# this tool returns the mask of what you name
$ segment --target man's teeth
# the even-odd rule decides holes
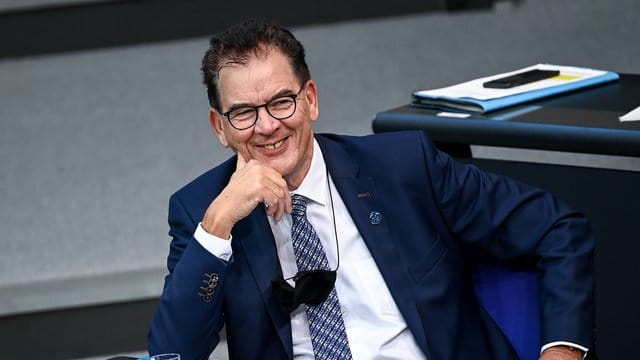
[[[284,139],[273,144],[264,145],[264,148],[269,149],[269,150],[278,148],[284,143]]]

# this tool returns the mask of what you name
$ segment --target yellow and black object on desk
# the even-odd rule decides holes
[[[570,92],[604,83],[619,80],[619,75],[615,72],[579,67],[544,64],[538,64],[514,71],[476,79],[444,88],[416,91],[412,94],[413,98],[412,105],[414,106],[461,112],[477,113],[481,114],[559,94]],[[515,79],[506,86],[487,86],[487,84],[504,83],[509,79]],[[531,77],[524,76],[531,73]]]

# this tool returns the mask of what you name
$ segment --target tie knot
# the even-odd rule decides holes
[[[301,195],[297,194],[293,194],[291,197],[292,203],[292,208],[291,215],[294,216],[304,217],[306,213],[306,205],[307,205],[305,197]]]

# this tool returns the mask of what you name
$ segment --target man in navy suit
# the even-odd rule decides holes
[[[212,41],[201,66],[211,106],[209,113],[211,125],[220,142],[236,155],[193,181],[171,196],[169,214],[171,244],[164,290],[151,325],[148,350],[151,354],[177,352],[185,359],[206,359],[217,345],[224,325],[231,359],[516,359],[514,348],[479,304],[471,285],[466,254],[482,254],[504,261],[535,262],[539,273],[541,313],[541,359],[580,359],[593,345],[593,241],[586,218],[546,192],[456,162],[436,148],[422,132],[402,132],[360,137],[313,133],[312,124],[319,116],[317,88],[309,73],[302,46],[289,31],[269,23],[249,21],[231,28]],[[305,201],[307,219],[315,231],[328,265],[317,279],[299,272],[292,237],[292,193]],[[335,332],[347,348],[319,354],[325,334]],[[313,310],[326,305],[333,298],[339,308],[329,320],[315,318]],[[315,294],[326,285],[327,293]]]

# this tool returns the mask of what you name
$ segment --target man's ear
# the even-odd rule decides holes
[[[211,128],[218,138],[221,144],[225,147],[229,147],[229,144],[226,138],[225,134],[223,130],[223,125],[224,117],[211,107],[209,110],[209,120]]]
[[[306,90],[304,91],[304,95],[309,106],[310,117],[312,121],[316,121],[319,116],[318,95],[317,88],[313,80],[309,80],[307,84]]]

